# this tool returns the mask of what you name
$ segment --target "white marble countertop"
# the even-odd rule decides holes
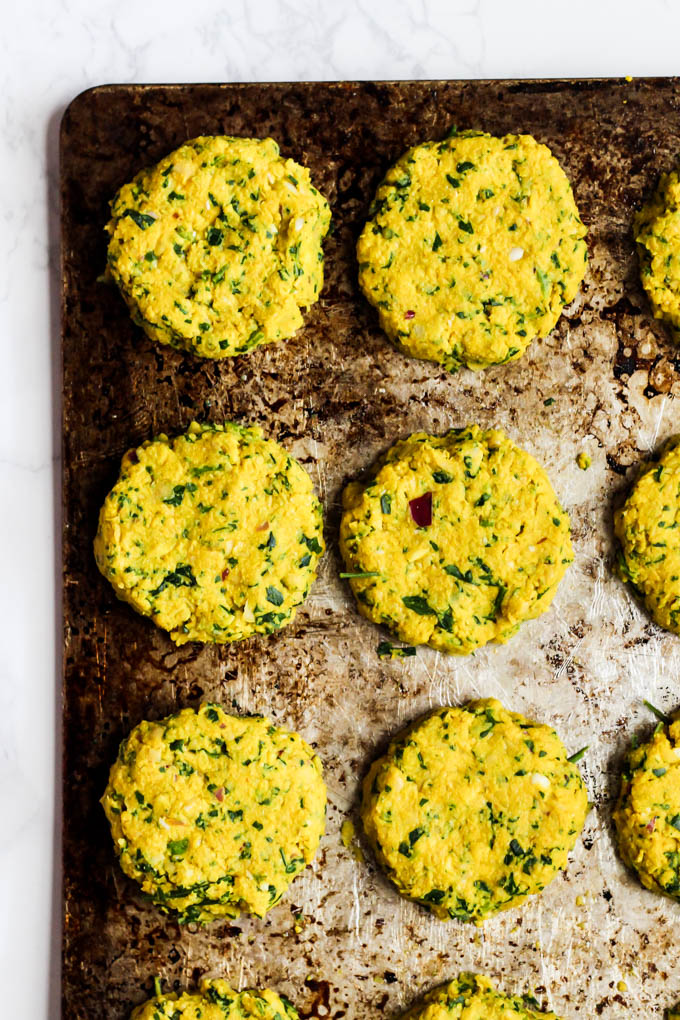
[[[1,38],[0,138],[4,154],[0,164],[0,325],[3,347],[0,452],[3,652],[0,661],[0,973],[3,1015],[18,1020],[58,1016],[59,887],[53,847],[58,846],[55,765],[58,756],[60,628],[55,546],[59,533],[59,481],[58,272],[57,143],[59,120],[67,103],[82,90],[97,83],[218,81],[679,75],[680,2],[649,0],[643,5],[626,0],[573,0],[568,6],[544,0],[341,0],[195,0],[190,6],[174,0],[26,0],[4,4]]]

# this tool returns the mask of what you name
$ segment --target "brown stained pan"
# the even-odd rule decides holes
[[[227,976],[237,985],[272,986],[290,996],[305,1017],[366,1020],[380,1012],[392,1017],[422,991],[466,968],[485,971],[507,990],[531,991],[564,1018],[656,1018],[680,993],[680,906],[643,890],[615,856],[609,819],[623,749],[631,734],[649,724],[642,697],[669,707],[680,703],[680,640],[654,627],[611,573],[611,506],[628,468],[679,426],[680,357],[663,325],[653,321],[639,284],[631,230],[631,212],[680,155],[680,80],[144,86],[106,86],[78,96],[64,116],[62,131],[64,436],[64,873],[65,877],[64,1018],[121,1020],[150,993],[154,974],[169,988],[191,986],[204,974]],[[570,175],[589,234],[590,266],[582,290],[549,338],[535,343],[520,361],[479,374],[448,375],[439,367],[403,357],[388,344],[357,288],[354,244],[374,189],[391,161],[416,142],[445,135],[452,126],[532,134],[552,148]],[[421,648],[414,659],[382,663],[375,650],[384,633],[360,618],[338,573],[336,535],[340,487],[396,439],[418,428],[439,431],[471,421],[501,427],[542,461],[573,519],[576,557],[551,610],[508,643],[459,660]],[[325,505],[329,549],[318,581],[294,624],[277,635],[228,647],[174,646],[166,636],[119,602],[96,569],[91,550],[98,510],[126,449],[162,431],[176,434],[193,419],[258,422],[307,465]],[[393,730],[427,708],[480,695],[501,697],[510,707],[553,723],[572,750],[591,744],[584,765],[595,807],[568,870],[538,898],[483,925],[443,924],[398,896],[380,875],[369,852],[361,862],[340,840],[342,819],[355,816],[358,780]],[[107,202],[121,184],[186,139],[206,132],[276,138],[284,154],[306,164],[333,208],[334,232],[326,243],[326,285],[295,339],[214,364],[153,345],[131,322],[116,289],[98,281],[105,264]],[[161,716],[206,697],[238,710],[257,710],[302,732],[323,757],[329,789],[328,829],[317,859],[265,921],[245,918],[203,929],[181,928],[149,906],[117,868],[99,799],[119,741],[140,718]],[[593,467],[581,473],[574,462],[581,449],[592,455]]]

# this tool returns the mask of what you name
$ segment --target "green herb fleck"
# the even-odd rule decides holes
[[[414,646],[395,646],[387,641],[381,641],[377,647],[377,653],[380,658],[399,658],[412,657],[416,655],[416,650]]]
[[[267,601],[276,606],[282,605],[284,601],[284,597],[280,591],[276,587],[268,586],[266,592]]]
[[[156,222],[155,217],[145,214],[133,209],[127,209],[123,215],[123,217],[129,217],[140,229],[145,230]]]
[[[182,856],[188,848],[189,844],[189,837],[177,840],[172,840],[167,843],[167,849],[171,856],[175,857]]]
[[[431,607],[423,596],[406,596],[401,598],[403,603],[408,609],[420,615],[436,615],[435,610]]]
[[[150,592],[150,596],[154,597],[158,595],[170,585],[177,587],[192,587],[197,586],[197,581],[189,564],[179,564],[174,571],[168,573],[158,587]]]
[[[672,721],[670,716],[663,712],[648,701],[643,699],[644,706],[648,708],[660,721],[666,725],[669,725]]]

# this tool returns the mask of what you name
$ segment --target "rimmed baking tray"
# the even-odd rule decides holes
[[[303,1015],[339,1019],[395,1013],[425,989],[465,968],[488,972],[506,990],[529,991],[563,1017],[656,1017],[680,995],[680,907],[643,890],[614,855],[609,818],[622,752],[631,734],[649,724],[642,697],[670,707],[680,703],[680,641],[652,625],[611,572],[611,505],[630,467],[679,427],[680,358],[664,327],[652,319],[639,283],[631,231],[631,212],[680,154],[680,79],[631,81],[498,81],[149,86],[112,85],[85,92],[63,116],[61,159],[63,254],[64,486],[64,1017],[122,1019],[150,993],[154,974],[170,989],[191,985],[204,973],[229,977],[237,985],[272,986],[289,995]],[[582,290],[547,340],[535,342],[522,360],[478,374],[448,375],[437,366],[407,359],[389,346],[357,288],[353,246],[374,189],[392,160],[419,140],[444,136],[453,124],[498,133],[529,132],[551,147],[569,173],[589,236],[590,265]],[[501,427],[542,461],[573,520],[576,558],[550,611],[506,644],[458,660],[421,648],[414,658],[383,662],[375,651],[383,633],[359,617],[338,572],[336,534],[340,488],[397,438],[417,429],[440,431],[472,421]],[[292,626],[276,635],[229,647],[174,646],[163,634],[118,601],[96,570],[91,550],[98,510],[126,449],[160,432],[179,432],[193,419],[257,422],[305,463],[325,504],[329,550],[313,592]],[[473,696],[499,696],[510,707],[554,724],[572,750],[590,744],[584,764],[594,807],[568,870],[537,899],[477,927],[437,920],[397,896],[359,846],[344,846],[340,830],[345,817],[355,818],[358,780],[393,730],[430,707]],[[334,232],[327,242],[324,292],[295,339],[212,364],[150,343],[131,322],[117,291],[99,280],[105,264],[107,201],[122,183],[189,137],[213,133],[275,137],[285,154],[305,163],[333,208]],[[181,928],[149,907],[117,867],[99,800],[119,740],[143,717],[158,717],[207,697],[239,710],[257,710],[299,731],[319,749],[330,792],[327,832],[316,860],[264,922],[246,918],[204,929]],[[581,450],[593,457],[585,473],[575,463]]]

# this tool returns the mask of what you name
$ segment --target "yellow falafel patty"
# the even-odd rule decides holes
[[[323,552],[322,511],[307,472],[278,443],[264,438],[261,430],[230,423],[203,426],[193,422],[186,433],[171,440],[162,435],[128,452],[123,459],[119,479],[102,506],[94,548],[98,568],[111,583],[118,597],[168,632],[177,645],[195,641],[223,643],[274,631],[292,621],[316,575],[317,561]]]
[[[381,325],[394,345],[410,356],[438,362],[452,372],[465,365],[475,370],[519,358],[534,338],[546,336],[556,324],[563,307],[575,297],[587,266],[586,230],[579,216],[568,178],[548,148],[527,135],[494,136],[470,130],[411,148],[392,166],[378,189],[357,247],[360,289],[378,311]]]
[[[569,518],[558,502],[543,467],[499,430],[482,431],[477,425],[435,436],[419,432],[395,444],[381,460],[367,483],[350,483],[344,491],[340,546],[359,611],[370,620],[388,627],[398,638],[410,644],[424,643],[446,652],[466,654],[490,641],[506,642],[523,621],[537,617],[549,607],[564,572],[573,559]]]
[[[680,437],[675,437],[663,446],[657,460],[644,465],[625,502],[614,514],[615,534],[619,544],[616,567],[621,578],[631,584],[658,625],[680,635]]]
[[[529,895],[540,892],[566,865],[587,814],[587,795],[578,768],[567,757],[564,746],[552,728],[508,711],[495,698],[436,710],[412,724],[392,741],[385,755],[374,762],[363,783],[362,816],[365,831],[386,873],[401,894],[420,903],[442,920],[481,921],[498,912],[518,905]]]
[[[247,989],[237,993],[224,979],[204,979],[200,982],[198,995],[189,993],[158,995],[137,1007],[132,1012],[130,1020],[200,1020],[298,1020],[298,1013],[288,999],[269,989],[259,990]]]
[[[621,856],[626,865],[636,871],[643,885],[648,889],[680,900],[680,711],[668,720],[668,726],[659,723],[650,741],[630,749],[624,768],[621,789],[614,816]]]
[[[674,329],[676,341],[680,341],[680,174],[676,171],[662,175],[656,191],[650,200],[634,217],[634,228],[640,262],[641,280],[650,301],[655,317],[666,320]]]
[[[303,323],[300,308],[307,308],[317,301],[323,282],[323,240],[331,223],[327,200],[312,186],[308,169],[280,156],[276,141],[206,135],[189,141],[122,187],[113,199],[109,224],[108,266],[135,320],[152,340],[214,359],[242,354],[262,344],[291,337]]]
[[[312,861],[325,827],[326,792],[319,758],[298,734],[275,726],[261,716],[229,716],[219,705],[205,704],[197,711],[186,709],[159,721],[142,721],[122,743],[102,800],[121,867],[165,914],[177,914],[179,921],[207,923],[219,918],[238,917],[241,910],[262,918],[279,900],[295,877]]]
[[[537,1003],[529,997],[505,996],[498,992],[486,976],[464,972],[455,980],[431,990],[420,1003],[401,1016],[401,1020],[558,1020],[554,1013],[541,1012]]]

